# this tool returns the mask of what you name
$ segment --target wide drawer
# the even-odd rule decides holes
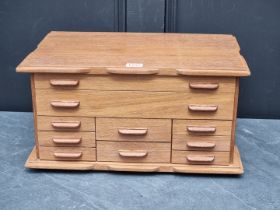
[[[222,92],[229,92],[233,93],[235,90],[235,78],[211,77],[189,77],[185,76],[177,77],[160,76],[144,75],[112,75],[108,76],[96,75],[83,75],[57,74],[35,74],[35,88],[40,89],[52,88],[57,89],[77,89],[84,90],[88,89],[103,90],[129,90],[152,91],[167,91],[184,92],[197,91],[195,92],[203,91],[219,93]]]
[[[210,151],[230,151],[231,136],[188,136],[184,138],[173,138],[172,147],[173,150],[191,150]]]
[[[163,119],[145,119],[113,118],[96,118],[96,136],[97,140],[111,140],[116,141],[114,140],[123,141],[146,141],[171,142],[171,120]]]
[[[41,116],[37,116],[37,126],[38,130],[47,131],[55,130],[58,131],[95,131],[95,118],[77,117],[57,117]]]
[[[232,121],[211,120],[173,120],[173,139],[177,140],[178,139],[186,139],[186,137],[191,136],[201,135],[212,136],[230,136],[231,134],[232,125]]]
[[[59,160],[78,161],[96,161],[96,150],[95,148],[75,147],[43,147],[41,146],[40,145],[39,150],[40,159],[45,160]]]
[[[95,147],[95,132],[64,132],[58,131],[60,132],[54,131],[38,131],[38,137],[39,145],[42,146],[49,146],[53,147],[58,146],[72,146],[91,147]]]
[[[173,150],[172,153],[172,163],[185,164],[203,164],[212,165],[210,164],[217,165],[228,165],[229,163],[230,157],[230,153],[228,152],[216,152],[196,151],[183,151]]]
[[[158,143],[136,142],[117,142],[101,141],[97,141],[97,161],[128,162],[133,162],[138,163],[136,162],[159,163],[170,163],[171,143]]]
[[[44,89],[36,89],[36,105],[38,115],[63,116],[70,116],[113,117],[117,117],[152,118],[203,119],[218,119],[231,120],[233,116],[234,99],[233,94],[227,93],[214,94],[204,93],[194,93],[196,94],[177,92],[155,92],[133,91],[105,91],[83,90],[74,90],[70,92],[66,92],[62,90]]]

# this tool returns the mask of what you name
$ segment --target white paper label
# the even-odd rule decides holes
[[[126,63],[126,67],[131,68],[142,68],[143,67],[143,63]]]

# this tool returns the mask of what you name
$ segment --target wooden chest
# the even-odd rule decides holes
[[[243,168],[235,141],[235,130],[239,85],[239,77],[251,75],[248,67],[242,56],[236,39],[230,35],[174,34],[64,32],[50,32],[38,46],[17,68],[17,72],[31,73],[31,78],[35,131],[35,147],[26,163],[27,168],[56,169],[130,171],[153,172],[212,173],[239,174],[243,173]]]

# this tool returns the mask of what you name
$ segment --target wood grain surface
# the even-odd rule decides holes
[[[171,142],[171,120],[159,119],[160,120],[154,119],[138,119],[116,118],[96,118],[96,136],[97,140],[102,140],[125,141],[148,141]],[[148,131],[143,135],[135,135],[121,134],[118,129],[123,129],[132,130],[137,128],[141,129],[145,129]]]
[[[95,120],[94,118],[80,117],[60,117],[56,116],[52,117],[48,116],[38,116],[37,124],[38,128],[38,130],[45,131],[50,131],[54,130],[61,131],[59,130],[74,131],[95,131]],[[54,122],[61,122],[65,123],[80,122],[80,126],[74,129],[57,129],[52,126],[53,121]]]
[[[52,146],[50,147],[59,146],[72,146],[91,147],[95,147],[95,132],[67,132],[47,131],[39,131],[38,133],[38,137],[39,145],[42,146]],[[63,141],[61,140],[65,139],[67,140],[76,139],[80,139],[80,142],[78,143],[56,143],[52,140],[55,139]]]
[[[45,160],[54,160],[75,161],[96,161],[96,150],[95,148],[75,147],[46,147],[40,146],[39,149],[40,155],[40,159]],[[58,157],[60,156],[55,154],[60,154],[61,157]]]
[[[117,142],[101,141],[97,141],[97,161],[101,161],[122,162],[132,162],[161,163],[170,163],[170,153],[171,143],[158,143],[136,142]],[[144,156],[136,157],[125,157],[120,155],[120,152],[124,151],[136,154],[139,153],[143,153],[144,150],[148,153]],[[138,151],[141,150],[141,152]]]
[[[37,100],[36,102],[38,115],[63,116],[112,117],[123,117],[148,118],[157,118],[210,119],[215,119],[232,120],[233,114],[234,99],[231,94],[225,93],[218,94],[204,93],[199,93],[193,94],[177,92],[153,92],[131,91],[104,91],[74,90],[69,94],[65,94],[65,91],[48,89],[36,89],[36,96]],[[76,100],[80,101],[79,108],[69,109],[55,109],[49,105],[52,100]],[[190,104],[205,105],[213,104],[218,106],[218,110],[215,112],[207,112],[191,111],[187,109]]]
[[[192,136],[197,135],[202,136],[200,135],[213,136],[230,136],[231,134],[231,130],[232,122],[230,121],[210,120],[173,120],[173,139],[184,139],[188,136]],[[208,127],[215,128],[216,128],[215,132],[197,132],[191,131],[187,128],[193,128],[191,127],[202,128]]]
[[[172,163],[185,164],[208,164],[223,165],[227,165],[229,164],[230,156],[229,152],[216,152],[196,151],[185,151],[173,150],[172,153]],[[195,160],[196,159],[206,159],[210,157],[214,157],[213,161],[190,161],[191,159]],[[189,156],[189,161],[188,159]]]
[[[173,133],[172,149],[175,150],[193,150],[220,151],[230,151],[231,140],[231,136],[193,136],[183,135],[179,137],[178,135],[174,134]],[[190,147],[186,145],[189,143],[209,143],[207,142],[214,143],[216,147],[208,149],[206,148],[200,148]]]
[[[198,93],[202,92],[209,93],[214,93],[218,94],[222,92],[234,93],[235,89],[235,78],[231,77],[201,77],[185,76],[171,77],[167,76],[139,75],[114,75],[106,76],[102,75],[62,74],[35,74],[35,88],[40,89],[46,89],[50,88],[55,89],[72,90],[77,89],[106,90],[128,90],[151,91],[161,91],[187,92]],[[205,85],[210,84],[217,84],[218,88],[212,90],[198,89],[190,88],[191,83],[194,86],[199,84]],[[76,86],[69,86],[69,83],[74,82],[80,81]],[[51,81],[55,81],[56,83],[60,83],[60,85],[51,85]]]
[[[239,53],[239,47],[235,38],[230,35],[183,34],[137,33],[107,33],[85,32],[51,32],[45,37],[36,50],[27,57],[17,68],[18,72],[70,73],[108,74],[107,68],[121,68],[130,71],[126,69],[127,63],[139,63],[146,69],[159,69],[158,75],[175,75],[181,71],[185,75],[248,76],[251,72]]]

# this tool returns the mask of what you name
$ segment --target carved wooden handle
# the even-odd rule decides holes
[[[198,148],[207,149],[211,149],[215,147],[217,145],[213,142],[187,142],[187,147],[192,148]]]
[[[211,163],[215,160],[215,156],[213,155],[188,155],[187,157],[187,161],[191,162],[192,163]]]
[[[204,126],[187,126],[187,130],[188,132],[199,133],[215,133],[216,129],[216,127]]]
[[[123,157],[132,157],[139,158],[147,156],[148,152],[144,150],[120,150],[118,151],[120,156]]]
[[[52,127],[60,129],[72,129],[79,128],[81,124],[81,122],[79,121],[58,121],[56,122],[51,122]]]
[[[193,89],[197,89],[210,90],[214,90],[218,88],[219,86],[219,84],[217,83],[210,83],[194,82],[190,82],[189,85],[190,88]]]
[[[193,105],[189,105],[188,107],[190,111],[207,112],[216,112],[218,109],[218,105],[199,105],[191,104]]]
[[[146,128],[134,128],[132,129],[118,129],[118,131],[120,134],[127,135],[146,135],[148,131],[148,129]]]
[[[129,74],[146,75],[156,74],[160,71],[157,69],[153,69],[137,68],[107,68],[107,72],[113,74]]]
[[[76,159],[80,158],[82,156],[82,152],[69,153],[67,152],[56,152],[52,155],[54,155],[54,157],[59,158],[63,158]]]
[[[80,138],[54,138],[52,139],[55,144],[78,144],[80,143],[82,139]]]
[[[54,101],[50,101],[52,102],[50,103],[52,107],[59,108],[77,108],[79,106],[80,102],[78,101],[64,101],[52,100]]]
[[[50,79],[50,84],[53,86],[64,86],[69,87],[78,86],[79,82],[79,80],[58,80],[52,79],[51,81]]]

